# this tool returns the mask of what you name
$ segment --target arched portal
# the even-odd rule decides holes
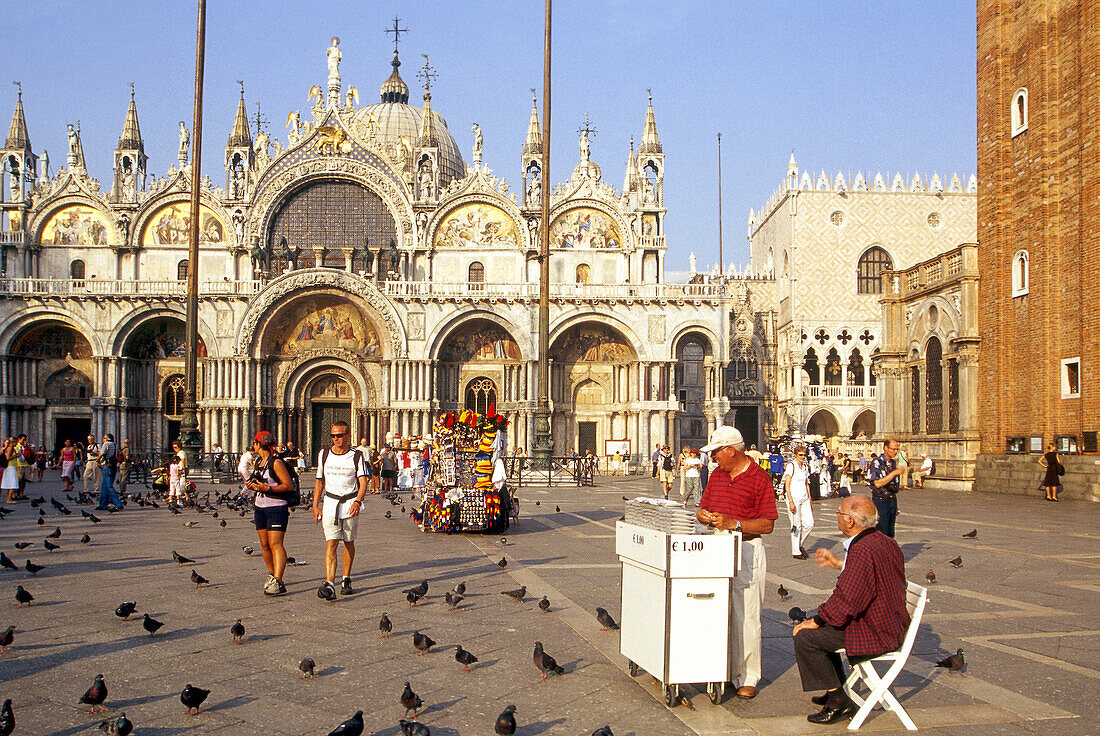
[[[706,401],[712,391],[708,390],[708,369],[707,360],[713,356],[711,342],[706,336],[698,332],[688,332],[677,341],[675,351],[677,359],[674,368],[674,386],[679,409],[673,451],[677,453],[682,446],[699,447],[705,444],[708,433],[708,423],[704,411]]]
[[[860,413],[853,422],[851,437],[857,439],[869,438],[874,436],[876,429],[876,415],[874,410],[868,409]]]
[[[552,364],[550,394],[555,407],[552,422],[555,452],[562,453],[592,451],[602,456],[605,440],[627,439],[630,435],[628,416],[637,397],[635,388],[638,384],[639,367],[636,350],[622,334],[611,326],[596,322],[584,322],[567,328],[556,336],[549,350]]]
[[[338,421],[347,422],[353,433],[355,429],[352,407],[355,396],[351,385],[342,375],[322,371],[305,386],[305,412],[308,419],[307,434],[300,440],[303,450],[308,452],[311,458],[316,458],[322,447],[331,444],[330,431],[333,424]],[[349,438],[349,442],[354,446],[356,440]]]
[[[492,384],[498,412],[502,413],[514,402],[520,400],[523,388],[520,384],[522,373],[522,358],[519,345],[505,328],[487,319],[476,318],[457,324],[440,346],[437,365],[436,398],[445,412],[469,407],[469,387],[482,379]]]
[[[3,424],[5,434],[23,433],[42,439],[47,446],[59,447],[65,439],[83,442],[92,430],[91,398],[95,395],[93,350],[87,338],[68,324],[51,320],[35,321],[16,336],[10,344],[8,363],[9,378],[7,385]]]
[[[820,435],[826,438],[833,437],[837,435],[839,431],[838,423],[836,418],[828,409],[820,409],[812,415],[806,425],[806,434],[813,435]]]

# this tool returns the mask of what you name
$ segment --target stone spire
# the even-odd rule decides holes
[[[31,145],[25,119],[24,110],[21,99],[21,88],[18,94],[17,102],[13,114],[9,131],[5,144],[5,149],[12,150],[30,151]]]
[[[533,155],[541,155],[542,151],[542,136],[537,107],[537,98],[534,98],[534,90],[532,90],[533,94],[533,104],[526,139],[522,152],[524,156]]]
[[[634,140],[632,135],[630,141],[630,147],[622,193],[626,195],[638,189],[638,168],[634,148]]]
[[[643,155],[650,154],[658,154],[663,152],[661,144],[659,140],[652,103],[652,95],[650,92],[649,100],[641,142],[639,148],[639,154]]]
[[[252,147],[252,143],[246,107],[245,105],[243,84],[242,83],[239,102],[231,134],[228,136],[227,146],[232,147]]]
[[[428,55],[424,53],[425,63],[419,75],[424,81],[424,92],[423,96],[424,104],[418,141],[418,147],[431,147],[437,145],[437,140],[434,123],[434,119],[430,104],[431,98],[430,88],[433,80],[437,76],[434,70],[430,66]]]
[[[380,90],[382,102],[386,102],[407,104],[409,99],[409,89],[399,74],[398,69],[401,64],[396,49],[394,55],[391,65],[393,69],[392,73],[382,84]]]
[[[144,147],[139,125],[133,88],[131,88],[131,97],[124,124],[123,130],[118,142],[118,149],[122,149],[138,151],[144,154]]]

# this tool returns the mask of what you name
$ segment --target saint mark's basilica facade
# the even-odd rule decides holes
[[[637,145],[629,143],[622,189],[607,184],[582,132],[577,165],[560,184],[543,183],[541,128],[533,105],[513,187],[481,161],[481,130],[472,126],[472,160],[466,161],[426,85],[421,106],[411,105],[396,51],[378,102],[359,106],[357,90],[341,82],[339,40],[327,48],[328,79],[310,90],[311,111],[289,113],[285,144],[248,124],[243,93],[224,150],[224,181],[200,180],[199,419],[204,444],[238,452],[261,426],[314,452],[337,417],[349,420],[356,435],[378,445],[388,434],[425,435],[438,412],[490,405],[511,420],[510,445],[529,449],[533,443],[537,364],[538,246],[542,196],[550,197],[551,279],[550,390],[555,455],[590,449],[604,455],[610,441],[628,440],[631,454],[646,457],[658,443],[699,445],[717,424],[736,424],[751,443],[807,426],[826,401],[837,434],[874,428],[875,405],[871,361],[878,339],[878,298],[856,302],[859,324],[830,314],[827,344],[812,343],[821,355],[821,375],[790,378],[807,360],[796,343],[822,337],[813,316],[791,310],[790,254],[799,254],[797,239],[775,215],[790,220],[786,193],[749,224],[754,263],[743,273],[668,284],[665,279],[665,160],[650,99]],[[5,178],[0,245],[0,435],[23,433],[52,447],[64,439],[112,431],[142,451],[163,449],[178,433],[183,393],[184,305],[191,180],[186,129],[181,126],[179,160],[160,177],[150,172],[132,95],[106,189],[88,173],[78,127],[70,126],[66,158],[51,175],[47,154],[33,151],[20,95],[1,154]],[[851,211],[850,233],[861,232],[835,288],[857,291],[887,269],[909,265],[973,239],[973,187],[844,187],[842,178],[799,184],[796,169],[781,191],[821,197],[822,230],[835,227],[832,197]],[[856,391],[810,390],[827,383],[833,343]],[[889,201],[891,237],[907,241],[904,249],[877,240],[874,197]],[[906,230],[926,227],[926,209],[945,200],[947,227],[925,239]],[[862,349],[856,377],[849,352]],[[816,260],[806,245],[801,268]]]

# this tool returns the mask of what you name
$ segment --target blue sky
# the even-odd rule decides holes
[[[848,2],[594,0],[587,2],[556,2],[554,10],[552,182],[565,180],[578,159],[577,130],[587,112],[598,132],[591,138],[592,155],[612,187],[621,188],[630,135],[640,138],[649,87],[666,158],[668,270],[686,269],[688,252],[695,251],[701,268],[718,257],[716,133],[722,132],[724,247],[726,261],[747,262],[746,222],[750,207],[758,209],[781,182],[792,148],[800,167],[853,177],[857,170],[969,176],[975,170],[975,4],[958,0]],[[238,101],[237,79],[244,79],[250,114],[259,101],[272,133],[285,143],[287,113],[307,109],[306,92],[327,78],[324,51],[332,35],[341,37],[343,83],[359,87],[361,105],[376,102],[378,86],[388,74],[393,41],[384,31],[398,14],[408,33],[401,38],[402,75],[413,91],[411,103],[422,104],[416,72],[427,52],[438,74],[432,100],[469,160],[474,121],[484,130],[484,163],[515,185],[531,101],[529,87],[542,88],[543,3],[526,1],[274,2],[208,0],[202,173],[223,182],[223,149]],[[66,122],[80,120],[90,173],[109,187],[112,151],[121,132],[132,81],[136,86],[139,117],[152,173],[162,174],[175,161],[179,120],[191,127],[196,2],[184,1],[7,0],[1,9],[6,77],[23,82],[24,102],[33,147],[50,151],[53,170],[64,160]],[[15,101],[15,86],[7,86],[0,105],[5,124]]]

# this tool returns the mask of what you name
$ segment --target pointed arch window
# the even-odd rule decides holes
[[[859,259],[857,269],[857,293],[862,294],[882,294],[881,274],[885,271],[894,269],[892,259],[884,249],[878,246],[872,246]]]
[[[465,408],[480,414],[486,414],[490,405],[495,405],[497,397],[495,384],[490,378],[480,377],[470,382],[466,387]]]
[[[174,375],[166,383],[164,388],[162,408],[164,415],[170,417],[175,417],[182,416],[182,408],[185,386],[183,375]]]
[[[1027,250],[1021,249],[1013,256],[1012,267],[1012,296],[1016,297],[1025,295],[1029,293],[1029,254]]]
[[[1028,127],[1028,92],[1027,88],[1021,87],[1014,93],[1010,112],[1011,118],[1011,135],[1014,137],[1026,131]]]
[[[942,362],[942,346],[938,337],[932,337],[927,344],[925,362],[925,405],[926,433],[931,434],[941,433],[943,429],[943,398],[944,400]]]
[[[818,356],[812,347],[807,349],[802,367],[808,373],[808,380],[810,385],[818,385],[820,382]]]
[[[836,349],[832,347],[829,351],[826,358],[825,375],[824,383],[827,385],[838,386],[842,384],[842,370],[840,357]]]

